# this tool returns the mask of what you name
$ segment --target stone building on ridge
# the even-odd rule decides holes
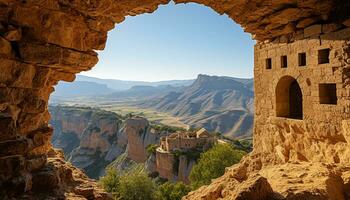
[[[160,145],[161,149],[168,152],[176,150],[185,151],[187,150],[199,148],[204,151],[205,150],[212,146],[215,140],[215,138],[208,133],[206,129],[203,128],[196,132],[180,132],[174,133],[168,136],[164,137],[161,138]]]
[[[181,181],[185,183],[189,183],[189,176],[192,168],[197,161],[190,157],[187,153],[191,154],[191,152],[203,152],[210,148],[214,144],[216,140],[214,136],[210,135],[203,127],[202,129],[196,132],[177,132],[165,137],[161,137],[160,144],[156,151],[156,170],[159,174],[160,177],[165,178],[171,181]],[[180,155],[176,154],[180,152]]]

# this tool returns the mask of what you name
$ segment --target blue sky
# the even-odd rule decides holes
[[[128,80],[151,81],[182,79],[193,79],[199,74],[218,75],[248,78],[253,77],[253,46],[255,42],[251,39],[251,35],[243,32],[241,27],[225,15],[221,16],[211,9],[207,7],[197,4],[177,4],[171,3],[164,6],[160,6],[158,10],[151,14],[145,14],[134,17],[127,17],[125,21],[116,25],[115,29],[109,32],[107,44],[105,50],[99,53],[99,63],[90,71],[81,74],[95,77]]]

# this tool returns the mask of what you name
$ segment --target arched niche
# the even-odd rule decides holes
[[[276,87],[275,93],[276,99],[276,116],[278,117],[282,117],[294,119],[303,119],[303,98],[302,91],[296,79],[290,76],[283,76],[279,81]]]

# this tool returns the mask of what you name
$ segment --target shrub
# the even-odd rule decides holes
[[[122,176],[120,181],[119,192],[118,190],[119,195],[118,195],[120,200],[154,200],[156,199],[155,195],[157,190],[155,183],[144,172],[140,172],[142,173],[129,173],[128,175]]]
[[[100,179],[100,183],[104,188],[108,192],[112,194],[116,200],[181,200],[182,197],[186,195],[191,191],[191,187],[181,182],[176,183],[168,182],[164,180],[158,180],[157,184],[143,171],[141,171],[134,169],[127,172],[123,174],[118,173],[118,171],[114,168],[108,168],[105,176]]]
[[[190,174],[190,180],[193,187],[197,188],[204,185],[210,184],[211,180],[223,175],[225,171],[225,168],[233,165],[239,162],[242,157],[246,154],[244,151],[233,149],[232,145],[226,144],[217,144],[205,153],[202,153],[197,164],[193,168]]]
[[[245,149],[247,149],[251,150],[252,148],[252,141],[248,140],[241,140],[240,142]]]
[[[147,153],[150,154],[155,154],[156,152],[157,147],[158,149],[158,145],[154,144],[149,144],[146,148]]]
[[[175,183],[167,182],[159,186],[157,193],[157,196],[158,200],[181,200],[182,197],[188,194],[191,190],[191,188],[181,182]]]
[[[152,180],[145,172],[137,170],[132,170],[122,175],[119,175],[116,169],[112,168],[108,168],[105,176],[100,179],[101,184],[107,192],[109,192],[113,195],[115,199],[122,200],[157,200],[156,198],[157,189],[156,185]]]
[[[164,132],[173,133],[180,131],[187,131],[184,128],[178,127],[169,126],[161,124],[154,124],[150,126],[155,130],[159,132],[163,132],[164,130]]]
[[[125,115],[126,120],[127,119],[130,119],[134,117],[134,114],[131,112]]]
[[[106,173],[106,175],[100,179],[100,183],[106,191],[114,195],[117,195],[120,184],[120,176],[117,171],[116,169],[112,168],[107,168]]]

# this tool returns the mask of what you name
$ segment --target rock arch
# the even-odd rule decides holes
[[[295,119],[303,119],[303,104],[302,91],[297,80],[290,76],[283,76],[279,81],[276,87],[275,93],[276,99],[276,116],[279,117],[283,117]]]
[[[96,1],[78,0],[50,0],[46,1],[28,0],[23,1],[9,0],[0,0],[0,186],[1,196],[19,198],[24,194],[31,194],[49,189],[55,189],[54,196],[65,195],[80,195],[89,198],[107,198],[105,194],[98,189],[95,183],[89,181],[83,173],[66,163],[60,157],[60,153],[52,151],[50,140],[52,129],[47,125],[50,117],[47,108],[48,100],[55,84],[59,81],[74,81],[76,73],[91,69],[98,61],[96,50],[102,50],[105,45],[108,31],[114,28],[115,24],[123,21],[126,16],[133,16],[145,13],[152,13],[160,4],[167,4],[171,0],[100,0]],[[258,42],[256,49],[279,43],[293,42],[301,38],[318,35],[324,32],[330,33],[350,26],[348,11],[350,7],[348,1],[334,0],[310,0],[306,1],[274,0],[175,0],[176,3],[183,3],[194,2],[210,7],[220,14],[226,14],[242,26],[245,31],[251,33]],[[341,37],[349,34],[346,30],[342,33],[331,35],[327,40],[337,40]],[[345,51],[343,60],[348,59]],[[345,77],[342,82],[349,80]],[[256,69],[260,70],[257,63]]]

